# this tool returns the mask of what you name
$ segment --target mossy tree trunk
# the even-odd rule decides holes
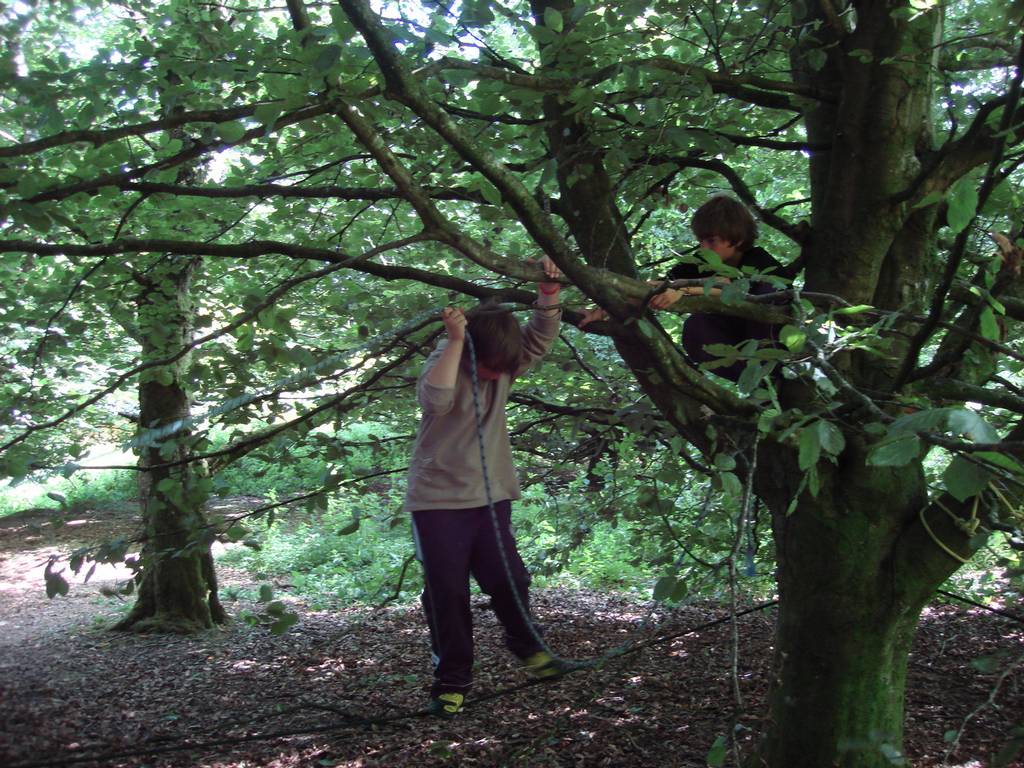
[[[933,533],[962,556],[970,555],[970,541],[938,506],[930,504],[921,463],[899,468],[867,467],[865,446],[854,441],[837,468],[824,473],[817,499],[804,490],[795,511],[786,508],[796,490],[779,479],[800,477],[794,456],[764,451],[758,479],[759,492],[772,508],[780,604],[768,726],[759,752],[749,763],[753,766],[844,766],[862,768],[893,765],[902,752],[905,677],[908,655],[921,609],[960,562],[942,551],[920,525],[922,514],[930,521]],[[940,500],[949,508],[959,511],[960,505],[949,497]]]
[[[146,480],[142,499],[145,539],[138,577],[138,596],[132,611],[116,628],[138,631],[193,632],[223,622],[226,616],[219,602],[210,546],[212,538],[203,510],[210,482],[192,463],[175,463],[189,453],[190,398],[188,388],[189,354],[178,356],[192,342],[193,308],[190,292],[191,278],[198,259],[163,255],[148,271],[135,275],[141,287],[138,303],[138,323],[144,361],[170,360],[143,372],[139,386],[140,412],[140,458]]]
[[[190,374],[195,317],[191,283],[202,258],[162,254],[146,269],[138,268],[132,273],[139,288],[137,299],[137,322],[142,362],[156,364],[142,373],[139,380],[141,497],[145,542],[137,576],[138,598],[129,615],[117,625],[119,629],[189,633],[212,627],[227,620],[220,601],[211,547],[215,534],[203,510],[212,484],[202,465],[187,459],[194,447],[190,432],[191,403]],[[183,79],[174,68],[167,69],[162,97],[165,113],[174,116],[188,109],[178,96]],[[202,181],[202,166],[189,162],[179,167],[175,183],[187,185]],[[174,10],[186,24],[203,9],[188,1]],[[174,227],[184,234],[190,233],[189,212],[180,211]],[[183,128],[173,128],[169,136],[188,146],[195,141]],[[206,49],[213,37],[200,44],[196,56],[211,55],[215,52]]]
[[[853,413],[842,428],[847,447],[834,466],[819,462],[820,488],[815,497],[801,482],[805,475],[791,450],[767,452],[757,474],[757,489],[772,510],[780,603],[774,673],[765,738],[749,765],[866,768],[894,765],[902,759],[905,678],[908,656],[921,610],[940,585],[976,547],[944,510],[963,515],[965,506],[948,496],[930,502],[921,458],[899,467],[871,466],[864,429],[881,415],[867,407]],[[924,311],[935,273],[935,206],[912,210],[906,195],[931,152],[931,68],[941,12],[911,13],[898,2],[858,3],[855,28],[827,14],[825,5],[805,4],[806,17],[793,21],[814,24],[818,31],[793,49],[794,70],[823,93],[836,94],[837,100],[806,115],[808,139],[831,147],[811,160],[810,177],[814,205],[810,235],[804,246],[807,290],[840,295],[848,301],[895,310]],[[859,391],[887,391],[898,385],[895,366],[880,365],[877,358],[855,353],[833,357],[836,374]],[[803,385],[783,388],[784,405],[801,408],[810,394]],[[897,342],[890,360],[898,364],[906,346]]]

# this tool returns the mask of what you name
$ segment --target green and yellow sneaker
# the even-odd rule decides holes
[[[449,692],[451,693],[443,693],[431,699],[428,706],[428,710],[431,715],[447,718],[453,717],[463,709],[464,695],[459,693]]]
[[[522,660],[528,672],[534,677],[540,679],[554,679],[562,676],[567,671],[561,662],[546,651],[538,651]]]

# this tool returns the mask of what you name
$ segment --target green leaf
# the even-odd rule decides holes
[[[333,3],[330,7],[330,14],[333,28],[342,40],[346,40],[356,34],[355,27],[352,25],[344,11],[338,3]]]
[[[246,130],[245,126],[239,121],[228,121],[220,123],[215,126],[215,134],[223,141],[229,143],[234,143],[239,141],[244,137]]]
[[[801,470],[807,470],[816,465],[820,457],[821,447],[821,434],[816,424],[802,429],[800,433],[798,463]]]
[[[961,456],[956,456],[943,473],[943,480],[947,491],[961,502],[975,496],[987,487],[992,476],[988,470]]]
[[[845,438],[840,429],[830,422],[823,420],[816,421],[816,427],[819,434],[819,441],[824,452],[832,456],[837,456],[845,449]]]
[[[779,333],[779,339],[790,351],[795,353],[801,351],[806,341],[807,335],[805,331],[792,325],[784,325]]]
[[[54,223],[47,213],[41,206],[22,203],[23,204],[12,205],[10,209],[12,215],[15,220],[26,224],[34,230],[42,234],[48,233]]]
[[[996,452],[988,451],[981,451],[973,454],[975,458],[1005,469],[1018,476],[1024,476],[1024,467],[1019,463],[1010,457]]]
[[[482,181],[479,185],[480,192],[486,201],[492,205],[499,206],[502,204],[502,194],[495,186],[488,181]]]
[[[810,49],[806,54],[806,60],[811,69],[815,71],[820,71],[825,65],[827,61],[827,54],[819,48]]]
[[[737,388],[741,394],[747,395],[757,388],[764,377],[764,365],[757,360],[749,360],[745,366],[737,382]]]
[[[950,411],[948,418],[948,427],[951,432],[965,435],[975,442],[996,442],[1000,439],[997,431],[992,427],[975,411],[957,408]]]
[[[978,204],[978,189],[970,178],[962,178],[953,187],[948,195],[947,224],[951,234],[957,234],[967,226],[973,218],[976,212]]]
[[[743,493],[743,488],[742,484],[737,476],[730,472],[722,472],[719,476],[723,492],[733,498],[741,498]]]
[[[674,576],[663,576],[656,583],[653,592],[653,599],[656,601],[664,601],[671,595],[677,584],[677,578]]]
[[[314,62],[314,69],[320,73],[326,72],[336,65],[341,58],[342,50],[341,46],[334,44],[330,44],[321,47]]]
[[[284,633],[298,622],[299,617],[296,613],[290,612],[285,613],[269,627],[272,634],[279,635]]]
[[[844,315],[859,314],[874,309],[873,305],[860,304],[833,310],[832,315]]]
[[[157,483],[156,487],[156,491],[160,493],[167,494],[175,493],[180,490],[181,484],[179,480],[172,478],[164,478]]]
[[[736,468],[736,459],[731,455],[723,453],[720,453],[715,455],[713,463],[716,468],[723,471],[730,471]]]
[[[724,764],[727,754],[727,742],[725,736],[720,735],[716,739],[706,756],[706,762],[709,768],[719,768]]]
[[[264,603],[270,603],[273,599],[273,588],[269,585],[265,584],[259,586],[259,596],[258,601]]]
[[[816,498],[818,496],[820,489],[820,476],[816,465],[809,468],[807,472],[807,487],[812,497]]]
[[[721,288],[720,300],[727,306],[734,306],[741,303],[746,299],[749,288],[749,281],[745,280],[735,280]]]
[[[894,437],[884,440],[872,447],[867,457],[866,463],[870,466],[888,466],[895,467],[904,466],[918,457],[920,450],[920,439],[914,434],[900,434]]]
[[[551,7],[546,7],[544,11],[544,23],[548,28],[557,33],[563,32],[563,19],[561,13],[557,10]]]
[[[933,409],[923,409],[900,417],[894,421],[890,427],[889,431],[892,436],[921,431],[947,429],[950,412],[950,408],[935,408]]]
[[[255,108],[254,115],[255,119],[265,126],[268,130],[271,129],[277,120],[283,112],[283,104],[279,102],[262,104]]]
[[[467,26],[483,27],[494,21],[494,14],[490,7],[490,3],[485,0],[474,0],[471,2],[464,2],[462,11],[459,22]]]
[[[993,309],[989,306],[983,309],[979,318],[981,335],[986,339],[997,342],[1001,340],[1001,331]]]
[[[914,210],[926,207],[941,202],[944,196],[940,192],[934,191],[926,195],[914,205],[912,209]]]

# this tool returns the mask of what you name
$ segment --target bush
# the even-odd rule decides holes
[[[99,470],[93,471],[81,470],[68,478],[58,475],[41,478],[38,482],[26,481],[16,485],[8,485],[0,488],[0,516],[6,516],[29,508],[50,508],[56,511],[62,508],[81,509],[108,506],[114,503],[136,500],[138,496],[138,477],[136,472],[129,470]]]
[[[413,552],[408,515],[391,513],[399,504],[393,496],[376,496],[375,509],[384,511],[367,514],[364,495],[353,493],[345,497],[330,500],[327,511],[321,513],[293,512],[290,517],[278,519],[254,536],[260,548],[256,550],[241,546],[231,548],[220,557],[223,562],[241,567],[264,578],[284,579],[318,609],[340,603],[378,603],[391,595],[404,562]],[[421,587],[419,567],[409,566],[403,588],[402,595],[418,594]]]

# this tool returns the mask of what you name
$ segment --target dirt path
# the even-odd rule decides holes
[[[0,765],[207,766],[661,766],[704,768],[709,747],[730,729],[732,705],[728,623],[691,633],[558,682],[479,701],[525,680],[502,646],[494,615],[481,604],[475,607],[479,656],[474,705],[452,723],[408,716],[371,727],[350,717],[385,719],[422,709],[429,677],[425,631],[416,606],[315,612],[294,601],[303,619],[295,629],[280,637],[239,621],[196,637],[139,636],[108,632],[104,627],[128,605],[99,594],[125,572],[98,569],[86,586],[74,581],[69,597],[46,599],[41,572],[49,554],[65,552],[93,536],[129,533],[131,507],[87,512],[58,531],[48,530],[47,515],[27,513],[0,521]],[[927,610],[911,659],[908,688],[906,748],[915,766],[986,767],[1024,717],[1024,670],[1004,678],[993,706],[985,706],[1006,661],[978,670],[971,659],[996,655],[1019,657],[1024,649],[1024,626],[983,612],[943,606]],[[582,591],[548,590],[536,594],[536,613],[548,629],[548,640],[566,656],[589,657],[640,633],[648,609],[619,596]],[[740,686],[747,714],[740,721],[741,742],[749,746],[763,712],[774,616],[770,609],[741,618]],[[657,618],[680,632],[721,616],[719,608],[691,606]],[[955,754],[944,764],[945,736],[974,711]],[[244,590],[255,586],[244,573],[220,567],[221,582]],[[238,600],[225,606],[234,616],[253,605]]]

